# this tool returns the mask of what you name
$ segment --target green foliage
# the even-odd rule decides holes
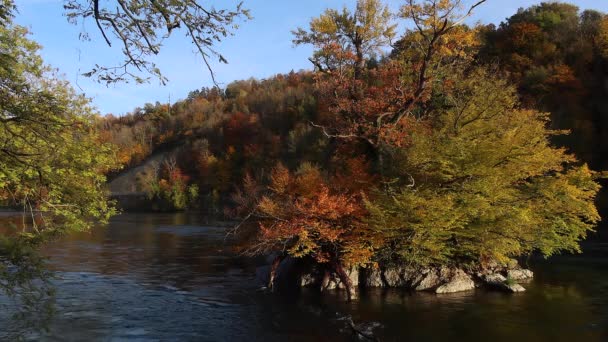
[[[6,23],[10,22],[10,19],[12,19],[15,8],[13,1],[9,0],[3,0],[1,1],[0,2],[0,25],[4,25]]]
[[[311,60],[319,70],[342,71],[347,69],[348,65],[355,63],[355,73],[361,72],[366,60],[382,52],[382,48],[386,47],[396,33],[396,25],[391,23],[391,14],[388,7],[378,0],[358,0],[354,13],[344,7],[341,12],[333,9],[328,9],[320,16],[311,20],[309,31],[299,28],[294,32],[294,44],[312,44],[316,49]]]
[[[518,284],[518,282],[512,278],[508,276],[507,276],[506,280],[504,282],[505,285],[509,286],[513,286]]]
[[[101,142],[96,126],[96,117],[86,98],[78,95],[66,82],[59,79],[43,63],[37,52],[38,46],[27,38],[27,30],[9,23],[0,27],[0,205],[23,209],[23,216],[17,229],[11,234],[4,234],[5,222],[0,237],[0,289],[9,292],[19,289],[26,293],[32,293],[30,279],[45,277],[45,271],[41,269],[42,260],[36,253],[36,247],[62,233],[89,228],[95,222],[106,222],[116,211],[106,197],[104,173],[118,167],[113,145]]]
[[[104,189],[105,181],[104,173],[117,167],[113,146],[106,143],[100,143],[98,132],[94,129],[95,117],[87,99],[76,94],[67,83],[56,78],[42,62],[37,53],[38,46],[26,38],[27,30],[16,26],[0,27],[0,50],[2,54],[0,64],[0,107],[0,201],[5,205],[18,205],[38,215],[32,222],[34,232],[54,230],[63,231],[75,229],[85,229],[90,226],[89,219],[107,220],[115,211],[107,201]]]
[[[552,147],[550,141],[552,135],[560,133],[546,129],[548,119],[546,114],[519,108],[515,90],[504,81],[498,80],[481,67],[472,71],[456,70],[459,77],[450,88],[441,90],[442,101],[433,108],[426,119],[420,121],[413,127],[410,145],[397,153],[394,172],[405,182],[392,187],[388,192],[378,192],[376,200],[367,202],[371,215],[369,224],[387,237],[387,248],[381,253],[385,257],[416,264],[484,263],[493,260],[504,261],[536,250],[547,256],[562,251],[579,252],[579,243],[600,219],[593,202],[599,186],[593,179],[595,174],[562,149]]]
[[[179,211],[195,207],[199,199],[199,187],[195,184],[188,184],[190,177],[186,176],[179,167],[177,167],[174,159],[165,160],[162,169],[155,163],[138,174],[136,179],[138,191],[145,193],[148,199],[153,202],[157,202],[160,206],[158,209],[162,211]]]
[[[557,2],[544,2],[526,9],[521,9],[497,28],[489,28],[483,36],[484,41],[480,55],[480,60],[485,63],[500,61],[499,68],[507,72],[512,82],[516,84],[524,106],[551,112],[551,128],[572,130],[570,135],[556,137],[552,140],[561,146],[567,146],[580,158],[596,169],[602,169],[608,166],[604,156],[608,150],[608,146],[602,137],[607,126],[603,114],[608,105],[608,98],[604,84],[608,61],[606,55],[602,53],[607,45],[606,27],[607,17],[604,13],[588,10],[579,13],[579,9],[574,5]]]

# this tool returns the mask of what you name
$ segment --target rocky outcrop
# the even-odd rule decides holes
[[[420,291],[430,291],[440,294],[469,291],[482,286],[488,288],[512,293],[526,291],[518,282],[529,279],[533,276],[533,272],[522,268],[513,262],[506,266],[494,264],[476,271],[465,271],[464,269],[443,267],[437,268],[422,268],[390,266],[371,268],[350,268],[345,270],[353,289],[360,287],[405,288]],[[276,282],[285,283],[290,279],[295,279],[296,286],[317,288],[323,290],[345,289],[345,285],[336,274],[318,266],[301,266],[306,263],[287,257],[280,265],[277,271]],[[262,266],[256,272],[256,277],[263,286],[267,285],[270,272],[270,266]]]
[[[366,287],[384,287],[384,283],[382,279],[382,270],[379,268],[367,268],[362,270],[364,280],[363,285]]]
[[[360,286],[371,288],[375,287],[390,288],[406,288],[413,289],[417,291],[434,291],[437,293],[449,293],[463,291],[467,291],[475,288],[475,283],[471,277],[463,270],[454,268],[429,268],[387,267],[385,268],[372,268],[359,270],[354,267],[346,271],[351,283],[354,287]],[[344,289],[344,285],[335,274],[323,277],[316,271],[304,273],[300,276],[300,285],[304,287],[317,287],[328,290],[337,289]]]

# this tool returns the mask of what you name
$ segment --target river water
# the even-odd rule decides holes
[[[357,339],[347,323],[351,319],[363,330],[384,341],[608,341],[608,248],[598,243],[589,247],[590,252],[581,256],[561,256],[545,261],[534,260],[530,265],[536,274],[534,281],[526,285],[528,292],[514,295],[482,291],[448,295],[413,293],[396,290],[373,290],[363,294],[359,300],[347,302],[339,291],[320,295],[312,291],[286,295],[272,295],[259,290],[254,278],[257,261],[233,255],[225,242],[226,228],[205,225],[196,215],[178,214],[126,214],[114,218],[107,227],[99,227],[88,233],[73,234],[47,247],[44,252],[50,259],[50,267],[56,271],[54,311],[45,317],[45,330],[35,329],[27,323],[33,318],[15,315],[16,306],[5,298],[0,298],[0,340],[102,341],[348,341]]]

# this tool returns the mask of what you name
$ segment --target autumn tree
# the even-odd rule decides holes
[[[190,177],[184,173],[182,169],[177,164],[175,157],[169,157],[161,163],[153,163],[137,175],[137,182],[139,187],[147,196],[149,200],[158,201],[161,205],[160,210],[179,211],[194,207],[198,198],[199,190],[197,184],[190,184]]]
[[[608,148],[601,138],[606,126],[601,109],[606,106],[606,92],[602,84],[608,60],[601,52],[607,38],[602,33],[603,24],[606,20],[606,15],[600,12],[589,10],[579,12],[579,8],[571,4],[556,2],[545,2],[519,11],[497,27],[486,30],[479,59],[484,63],[499,63],[500,69],[508,73],[510,80],[516,84],[524,106],[531,108],[537,108],[551,113],[551,126],[556,129],[567,129],[571,131],[570,135],[553,138],[555,142],[570,149],[596,169],[607,166],[601,154]]]
[[[5,22],[0,28],[0,205],[20,208],[23,212],[23,218],[10,234],[0,236],[0,279],[0,288],[9,289],[15,284],[9,280],[14,279],[26,280],[20,272],[14,272],[14,267],[30,259],[33,247],[53,236],[70,231],[87,229],[96,221],[104,222],[116,212],[105,191],[105,173],[118,167],[113,145],[103,142],[95,125],[95,116],[87,98],[78,95],[66,82],[56,77],[49,67],[45,66],[38,53],[39,46],[27,38],[27,29]]]
[[[293,41],[295,45],[304,44],[311,44],[317,49],[310,60],[319,71],[343,72],[352,67],[354,79],[360,79],[367,60],[382,53],[382,49],[386,47],[394,37],[396,26],[391,23],[391,14],[387,6],[378,0],[359,0],[353,13],[345,7],[340,11],[328,9],[320,17],[311,19],[309,31],[299,28],[293,32],[295,37]]]
[[[600,50],[603,57],[608,59],[608,16],[604,16],[601,20],[601,21],[598,28],[598,46]]]
[[[608,131],[608,124],[605,118],[605,109],[608,105],[608,93],[604,85],[608,61],[605,49],[607,39],[606,30],[607,14],[592,9],[582,10],[572,4],[557,2],[545,2],[520,10],[497,27],[490,25],[485,31],[479,61],[488,64],[498,63],[499,69],[507,74],[511,81],[516,84],[523,106],[549,112],[551,128],[569,130],[571,134],[552,137],[552,141],[558,145],[566,147],[594,170],[602,170],[608,167],[606,135]],[[608,197],[604,189],[598,196],[598,205],[604,215],[607,209]]]
[[[352,287],[345,271],[345,267],[366,265],[372,262],[377,236],[365,226],[363,218],[368,214],[363,202],[364,190],[371,185],[371,178],[367,170],[367,165],[360,159],[353,158],[349,161],[343,171],[334,175],[323,174],[318,168],[310,164],[303,164],[293,173],[279,163],[272,171],[269,184],[265,186],[260,185],[250,177],[246,178],[243,191],[235,196],[235,200],[239,205],[238,210],[241,216],[254,219],[259,229],[246,250],[247,254],[256,255],[274,252],[281,252],[273,264],[269,286],[273,286],[275,273],[279,262],[286,256],[298,258],[309,257],[317,263],[336,273],[346,286],[350,299]],[[358,183],[354,186],[350,182],[354,177]]]
[[[443,90],[435,96],[441,97],[425,118],[412,125],[410,144],[400,151],[396,167],[402,178],[410,180],[406,183],[377,193],[376,201],[367,202],[371,215],[370,229],[380,231],[387,240],[381,255],[384,259],[416,265],[463,265],[482,266],[491,261],[506,262],[510,258],[537,251],[547,256],[563,251],[575,252],[580,250],[578,244],[600,219],[593,201],[600,186],[594,180],[594,173],[563,149],[551,146],[551,137],[562,132],[547,129],[547,114],[521,108],[514,88],[505,81],[491,77],[491,72],[483,67],[470,70],[454,70],[455,77],[444,83]]]
[[[344,67],[351,72],[331,73],[321,73],[318,77],[317,87],[323,108],[318,121],[311,123],[322,130],[327,137],[362,142],[370,146],[380,161],[387,145],[402,144],[405,138],[404,133],[410,119],[414,119],[421,114],[421,109],[428,96],[436,75],[440,73],[438,67],[463,58],[466,52],[461,46],[471,46],[475,32],[461,26],[462,22],[472,11],[484,1],[477,2],[466,11],[461,13],[462,2],[458,1],[425,1],[421,3],[407,0],[398,13],[399,17],[413,22],[415,28],[406,32],[399,45],[407,47],[407,56],[397,59],[386,60],[378,66],[359,71],[354,70],[370,61],[371,54],[363,55],[364,62],[351,64]],[[296,42],[313,44],[317,49],[315,54],[323,53],[323,46],[327,45],[325,36],[310,34],[304,35],[304,31],[300,30],[296,32]],[[387,16],[370,17],[377,22],[361,28],[364,32],[366,27],[375,28],[367,36],[376,37],[380,27],[394,35],[394,26],[388,24],[386,20]],[[331,23],[330,17],[326,14],[311,21],[311,32],[316,32],[312,28],[326,22]],[[388,40],[374,39],[372,45],[377,50],[389,48]],[[366,2],[358,2],[358,8],[365,8]],[[375,7],[387,9],[379,3],[375,3]],[[364,70],[366,78],[358,77]],[[337,40],[328,39],[331,43]]]

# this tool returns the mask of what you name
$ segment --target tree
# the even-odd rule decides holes
[[[601,21],[598,30],[599,32],[598,43],[599,49],[600,47],[601,54],[604,58],[608,60],[608,16],[604,16],[604,17]]]
[[[407,46],[408,55],[398,60],[387,61],[369,70],[362,69],[372,55],[353,52],[355,62],[343,67],[351,72],[326,73],[318,77],[317,89],[328,113],[321,113],[322,122],[312,123],[331,138],[363,141],[376,151],[381,164],[381,155],[386,144],[398,143],[404,139],[401,133],[409,118],[415,118],[428,95],[439,66],[452,62],[455,56],[462,58],[460,45],[469,46],[474,31],[462,27],[462,22],[474,9],[486,1],[478,1],[464,13],[460,13],[461,1],[442,1],[429,0],[421,2],[409,1],[400,9],[399,16],[413,22],[415,29],[406,33],[400,45]],[[370,41],[365,43],[377,50],[385,46],[390,40],[381,38],[394,36],[394,26],[388,23],[389,14],[377,15],[363,15],[367,12],[359,9],[372,8],[371,13],[384,13],[388,11],[379,1],[367,2],[361,1],[356,8],[364,14],[352,15],[344,9],[342,16],[335,11],[329,10],[323,15],[311,21],[311,29],[309,33],[301,29],[296,32],[296,43],[309,43],[318,48],[314,55],[324,55],[325,46],[345,46],[353,51],[354,43],[342,37],[350,37],[348,30],[335,28],[355,26]],[[367,18],[363,27],[359,28],[350,20],[359,16]],[[332,24],[345,21],[351,25]],[[360,77],[364,71],[368,74],[366,78]]]
[[[133,80],[139,83],[150,80],[148,75],[155,77],[164,84],[167,80],[151,59],[155,55],[160,53],[164,40],[175,32],[182,32],[189,37],[210,73],[215,84],[215,76],[210,64],[210,58],[217,58],[222,63],[227,63],[226,58],[216,50],[214,46],[238,28],[238,19],[250,19],[249,11],[243,8],[241,2],[232,10],[204,6],[197,0],[119,0],[108,2],[96,0],[66,0],[64,4],[65,14],[69,22],[76,24],[93,21],[107,45],[111,47],[115,44],[119,45],[124,59],[120,65],[108,66],[97,64],[89,71],[83,74],[106,84]],[[0,10],[0,18],[10,16],[14,10],[13,0],[3,0]],[[90,41],[90,36],[84,32],[79,38]]]
[[[22,207],[24,215],[21,225],[15,226],[13,234],[0,236],[0,287],[8,291],[15,285],[20,286],[28,279],[11,268],[34,260],[32,248],[54,236],[68,231],[88,229],[95,221],[105,222],[116,211],[108,200],[105,188],[105,173],[118,167],[113,145],[102,142],[95,125],[96,118],[87,98],[78,95],[66,82],[58,79],[42,61],[38,54],[38,45],[27,39],[27,32],[24,28],[5,22],[0,29],[0,205]],[[31,270],[30,264],[18,270]]]
[[[603,52],[608,37],[605,33],[606,14],[592,10],[580,11],[575,5],[556,2],[545,2],[519,11],[495,28],[489,28],[483,35],[483,42],[479,57],[480,62],[487,64],[498,63],[500,69],[508,73],[510,78],[518,87],[519,94],[525,107],[539,109],[551,113],[551,128],[570,130],[571,134],[553,137],[554,143],[568,148],[593,169],[598,170],[604,169],[608,165],[605,157],[608,145],[603,137],[608,126],[605,119],[604,109],[608,103],[606,89],[603,85],[608,64],[608,60]]]
[[[349,66],[353,67],[354,79],[360,79],[367,60],[379,53],[387,46],[395,35],[396,25],[391,24],[391,14],[387,6],[382,4],[379,0],[358,0],[355,12],[351,13],[346,7],[341,12],[331,9],[327,9],[324,14],[311,20],[309,31],[299,28],[292,33],[296,36],[293,41],[295,45],[304,44],[311,44],[317,49],[310,60],[319,71],[340,71],[347,70]]]
[[[402,178],[410,179],[409,183],[393,187],[387,192],[378,192],[376,201],[368,202],[371,229],[380,231],[386,239],[385,249],[380,253],[385,259],[416,265],[463,265],[482,266],[491,261],[506,262],[511,258],[537,251],[547,256],[562,251],[579,252],[579,243],[600,219],[593,201],[600,187],[594,180],[594,173],[563,149],[551,147],[550,136],[564,133],[547,129],[547,114],[520,108],[514,88],[504,81],[490,76],[491,72],[482,67],[471,70],[453,70],[458,79],[453,78],[438,96],[443,98],[426,117],[412,126],[410,144],[401,151],[396,167]]]
[[[287,255],[297,258],[311,258],[315,262],[338,274],[347,288],[349,299],[352,295],[350,282],[343,267],[365,265],[371,262],[377,239],[370,230],[366,229],[363,219],[367,215],[363,202],[363,189],[371,184],[366,165],[359,159],[351,159],[347,164],[345,172],[329,177],[310,164],[302,164],[294,174],[279,163],[272,171],[269,184],[261,188],[251,177],[247,177],[244,183],[244,193],[239,193],[235,198],[241,215],[256,218],[257,231],[253,240],[246,251],[250,256],[279,251],[280,253],[271,272],[270,285],[272,289],[275,271],[279,261]],[[350,185],[343,187],[346,178],[350,180],[356,176],[359,187]]]

